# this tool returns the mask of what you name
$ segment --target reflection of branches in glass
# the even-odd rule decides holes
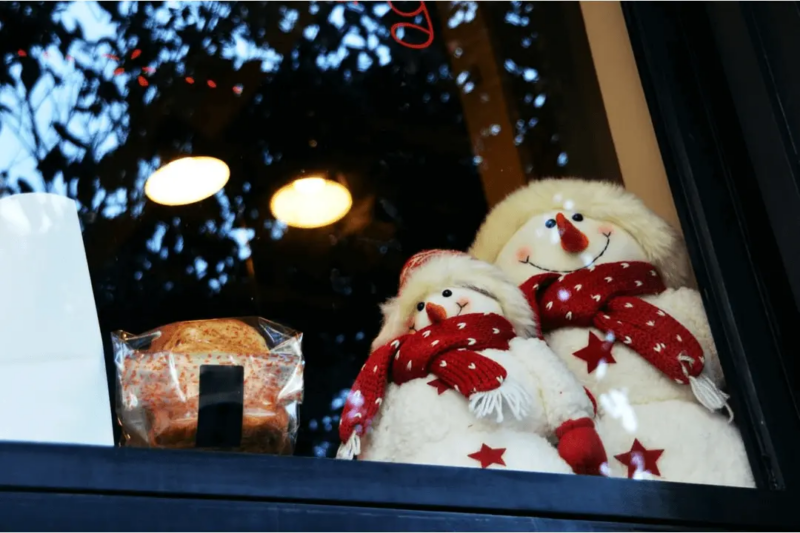
[[[553,93],[558,93],[558,81],[552,72],[542,72],[533,65],[547,63],[541,59],[542,47],[547,45],[541,42],[540,29],[551,22],[541,14],[541,8],[537,9],[538,2],[522,1],[500,5],[494,10],[496,26],[501,29],[506,45],[501,47],[504,69],[507,74],[511,91],[520,100],[516,107],[514,144],[523,146],[531,151],[537,167],[535,171],[538,176],[555,176],[568,175],[565,168],[569,161],[568,154],[562,149],[553,102]],[[529,172],[534,169],[525,169]]]
[[[308,430],[318,453],[328,453],[335,436],[336,396],[352,380],[376,323],[377,301],[396,289],[396,273],[385,258],[425,247],[447,245],[465,247],[485,210],[446,57],[436,41],[424,52],[398,45],[389,28],[403,20],[385,3],[183,2],[64,3],[0,3],[0,150],[1,194],[41,189],[70,195],[78,202],[103,331],[120,328],[138,331],[177,320],[260,313],[307,331],[305,350],[318,361],[309,367],[308,384],[331,392],[329,397],[308,396],[304,409],[310,413]],[[270,194],[288,179],[318,170],[346,181],[356,200],[352,211],[337,227],[299,233],[272,219],[267,207]],[[163,162],[187,153],[215,156],[229,164],[232,177],[224,190],[203,203],[168,209],[144,200],[143,181]],[[479,192],[457,203],[431,201],[431,196],[466,190],[468,182]],[[417,194],[433,186],[430,195]]]
[[[83,215],[117,216],[127,209],[142,210],[140,160],[159,162],[161,155],[144,141],[152,130],[138,118],[147,115],[147,109],[171,105],[162,91],[182,82],[216,88],[222,85],[220,78],[236,81],[236,71],[260,61],[260,74],[277,74],[282,64],[296,71],[302,61],[323,70],[340,68],[346,80],[374,65],[387,65],[392,58],[385,41],[390,33],[379,21],[389,11],[387,6],[334,6],[312,3],[299,10],[288,5],[203,2],[166,6],[160,3],[87,4],[82,9],[74,4],[3,5],[3,20],[11,21],[21,14],[41,25],[49,19],[50,27],[40,27],[31,35],[54,36],[23,43],[8,43],[7,50],[31,50],[14,58],[4,80],[2,120],[17,135],[19,150],[4,164],[12,172],[21,158],[33,157],[39,176],[8,176],[19,190],[53,190],[75,196]],[[121,173],[97,179],[93,171],[105,162],[107,154]],[[191,150],[191,139],[180,135],[169,140],[177,152]],[[135,142],[125,144],[131,129],[139,131]],[[242,85],[236,82],[233,93],[242,93]],[[285,55],[291,54],[292,62],[282,63]],[[120,151],[133,152],[123,159]],[[265,161],[274,159],[266,150]],[[175,94],[196,99],[202,96]],[[264,81],[251,76],[255,84]],[[82,165],[70,165],[80,158]]]

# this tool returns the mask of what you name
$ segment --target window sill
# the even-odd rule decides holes
[[[670,483],[644,482],[506,471],[462,469],[307,458],[208,453],[192,451],[168,451],[6,443],[0,445],[0,489],[7,493],[9,510],[17,509],[14,498],[41,497],[42,511],[51,504],[43,493],[82,495],[124,497],[135,510],[137,500],[158,500],[161,508],[170,509],[164,498],[175,498],[175,512],[190,508],[192,500],[215,500],[214,507],[228,503],[233,510],[249,501],[296,506],[336,506],[428,512],[482,513],[494,515],[556,519],[624,522],[676,527],[784,528],[796,522],[795,503],[790,493]]]

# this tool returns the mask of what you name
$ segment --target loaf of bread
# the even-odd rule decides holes
[[[148,351],[152,353],[157,352],[164,352],[199,353],[207,351],[213,351],[237,354],[252,354],[265,355],[270,352],[264,338],[255,328],[237,319],[214,319],[216,320],[184,322],[164,326],[158,329],[157,337],[153,340]]]
[[[292,454],[292,437],[296,429],[297,403],[302,397],[302,358],[299,347],[299,337],[295,339],[298,345],[287,351],[285,342],[278,352],[271,351],[264,336],[256,327],[236,319],[219,319],[171,324],[137,338],[153,337],[148,347],[128,350],[123,358],[117,357],[120,394],[118,410],[127,446],[138,446],[174,448],[195,448],[200,394],[200,368],[204,365],[231,365],[244,367],[243,421],[240,451],[281,454]]]

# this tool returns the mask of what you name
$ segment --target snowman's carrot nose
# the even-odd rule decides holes
[[[444,307],[433,303],[427,303],[425,308],[430,321],[433,324],[443,321],[447,318],[447,313]]]
[[[587,236],[579,230],[562,214],[558,212],[556,219],[562,247],[565,251],[572,253],[577,253],[581,252],[587,248],[589,242]]]

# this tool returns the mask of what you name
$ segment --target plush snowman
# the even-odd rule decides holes
[[[607,457],[594,426],[592,401],[564,363],[539,339],[531,336],[538,330],[534,315],[520,290],[497,267],[457,252],[436,250],[423,252],[411,258],[402,271],[399,295],[383,305],[384,323],[368,359],[351,390],[341,416],[340,433],[342,444],[337,457],[367,460],[449,466],[495,468],[545,472],[598,474]]]
[[[598,430],[609,453],[610,476],[655,479],[681,482],[752,487],[754,482],[739,432],[735,426],[723,391],[724,379],[699,293],[685,286],[689,277],[689,261],[680,239],[668,225],[623,188],[609,183],[571,179],[548,179],[532,183],[509,196],[492,210],[479,232],[470,253],[476,257],[496,264],[520,286],[534,309],[539,311],[544,339],[599,401]]]

